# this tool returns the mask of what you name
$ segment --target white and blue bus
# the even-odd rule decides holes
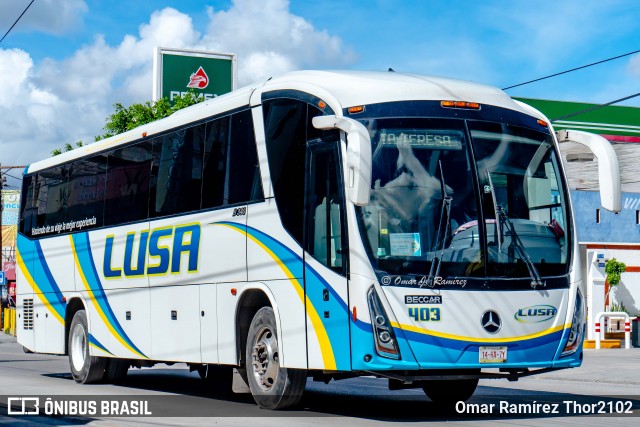
[[[481,378],[515,378],[581,365],[585,318],[577,240],[568,189],[556,137],[545,116],[492,87],[441,78],[393,73],[303,71],[286,74],[179,111],[170,117],[33,164],[25,169],[18,244],[18,340],[27,350],[68,355],[73,378],[80,383],[120,380],[130,367],[146,367],[158,362],[185,362],[222,393],[230,389],[234,368],[245,378],[258,405],[276,410],[298,403],[308,377],[325,381],[365,375],[387,378],[391,389],[419,387],[436,403],[469,399]],[[619,185],[606,173],[618,167],[607,140],[575,131],[563,136],[593,147],[603,172],[603,205],[619,210]]]

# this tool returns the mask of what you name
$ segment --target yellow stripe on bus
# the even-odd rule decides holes
[[[283,271],[294,286],[294,287],[303,304],[306,300],[308,309],[307,313],[309,316],[318,340],[324,364],[324,368],[330,370],[335,370],[336,366],[335,357],[333,353],[332,346],[325,328],[319,315],[309,299],[304,294],[303,288],[285,264],[277,256],[277,255],[262,242],[247,232],[227,224],[217,224],[240,232],[244,232],[250,239],[260,246],[263,250],[269,254]]]
[[[36,295],[38,295],[39,298],[47,308],[60,323],[64,325],[64,319],[60,315],[53,307],[50,303],[46,298],[45,295],[38,286],[28,270],[25,265],[19,250],[16,249],[16,260],[21,271],[24,276]]]
[[[453,340],[486,343],[515,342],[537,338],[557,332],[571,327],[570,323],[558,326],[539,332],[531,334],[513,337],[495,338],[483,338],[463,336],[445,333],[404,324],[400,324],[396,322],[391,322],[391,325],[396,328],[411,332],[428,335],[440,338],[444,338]]]
[[[81,266],[73,240],[73,236],[69,235],[72,251],[77,269],[83,284],[88,294],[89,299],[90,299],[99,315],[110,332],[123,346],[135,354],[145,357],[145,356],[134,349],[125,341],[115,329],[100,306],[94,294],[89,285],[83,270]]]

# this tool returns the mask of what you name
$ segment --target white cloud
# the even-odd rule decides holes
[[[17,103],[23,102],[19,96],[21,96],[29,74],[33,67],[33,62],[27,53],[18,49],[0,50],[0,88],[3,88],[0,92],[0,104],[10,108]]]
[[[28,10],[23,16],[13,31],[34,30],[54,34],[61,34],[77,27],[81,22],[82,14],[88,10],[87,6],[84,0],[37,0]],[[8,29],[22,13],[29,4],[30,0],[11,0],[0,2],[0,28]]]
[[[235,0],[231,8],[225,11],[216,11],[209,9],[210,20],[208,31],[203,40],[207,49],[237,53],[239,63],[239,84],[244,85],[292,69],[341,67],[354,62],[356,54],[342,45],[342,41],[337,36],[332,36],[325,30],[317,30],[306,19],[289,13],[289,2],[285,0],[267,0],[259,2],[248,0]]]
[[[630,58],[627,68],[628,71],[633,77],[640,78],[640,54],[635,55]]]
[[[46,59],[35,65],[27,52],[16,50],[0,50],[0,143],[4,162],[29,163],[50,156],[50,151],[81,139],[90,143],[94,136],[101,133],[105,118],[113,111],[112,104],[119,101],[125,105],[151,100],[153,50],[155,46],[211,50],[238,53],[240,86],[280,73],[299,68],[328,68],[344,66],[354,60],[354,54],[344,47],[340,39],[314,27],[310,22],[289,12],[289,3],[284,0],[268,0],[264,2],[236,0],[228,10],[209,10],[209,23],[203,35],[196,29],[190,16],[170,7],[154,12],[147,23],[140,24],[138,35],[125,35],[119,44],[111,45],[100,34],[69,57],[61,60]],[[66,1],[62,9],[68,23],[85,6],[83,1]],[[46,9],[53,0],[39,0]]]

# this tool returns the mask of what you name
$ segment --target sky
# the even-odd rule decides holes
[[[153,52],[155,46],[237,53],[239,87],[291,70],[310,69],[385,70],[452,77],[496,86],[502,88],[640,49],[640,2],[636,0],[541,0],[535,1],[475,0],[221,0],[217,1],[174,0],[36,0],[0,45],[0,162],[4,165],[24,165],[50,156],[51,150],[79,140],[90,142],[100,133],[116,101],[124,105],[151,100]],[[598,103],[604,103],[640,92],[640,53],[603,64],[506,91],[510,96]],[[0,0],[0,37],[4,35],[31,0]],[[20,170],[9,171],[8,188],[19,187]],[[640,96],[621,104],[640,107]]]

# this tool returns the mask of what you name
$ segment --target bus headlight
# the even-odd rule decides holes
[[[578,348],[583,338],[585,326],[583,296],[578,288],[576,299],[575,307],[568,339],[567,343],[561,355],[561,357],[567,356],[573,354]]]
[[[400,359],[400,354],[394,332],[387,315],[378,296],[373,286],[368,291],[367,296],[370,314],[372,322],[376,351],[379,356],[395,359]]]

